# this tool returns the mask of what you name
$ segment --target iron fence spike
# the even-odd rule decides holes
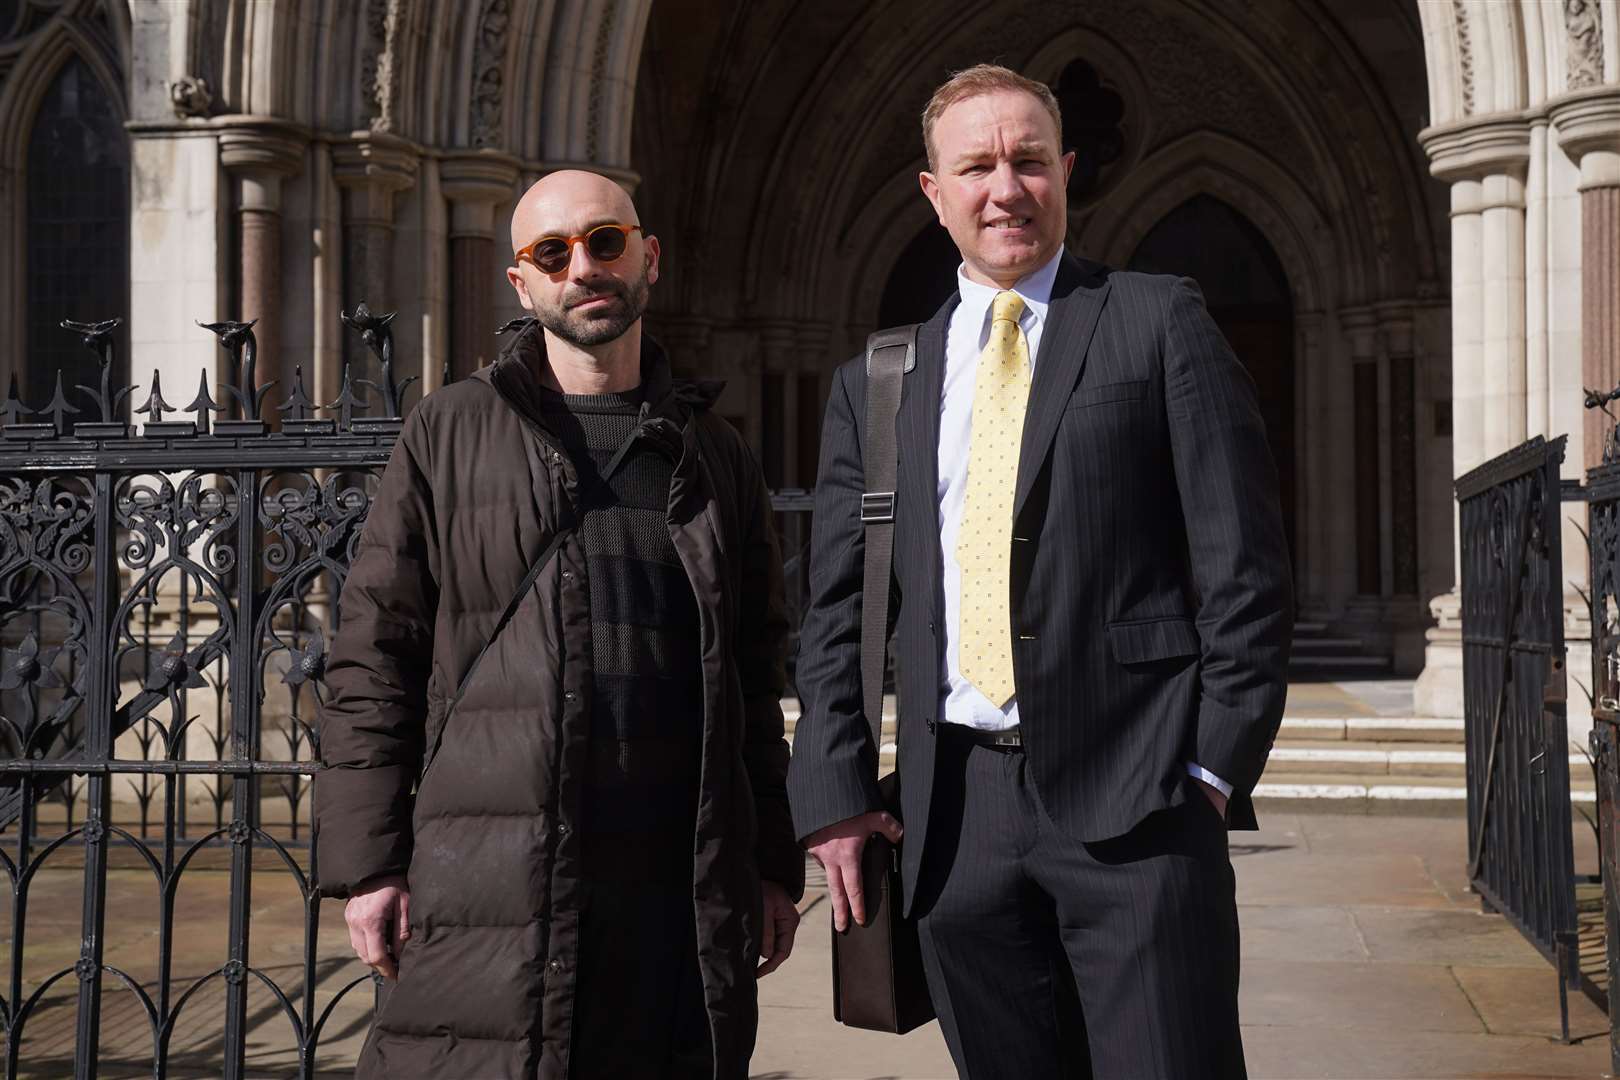
[[[147,415],[150,423],[162,423],[165,412],[175,412],[174,407],[166,402],[161,391],[161,378],[159,369],[154,369],[152,384],[146,404],[135,410],[138,413]]]
[[[34,410],[27,407],[19,398],[18,378],[16,373],[12,373],[9,382],[8,397],[0,406],[0,420],[7,426],[18,423],[21,416],[32,414]]]

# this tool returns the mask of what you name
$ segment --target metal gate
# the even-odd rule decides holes
[[[1559,473],[1566,440],[1535,438],[1458,478],[1468,800],[1468,876],[1486,903],[1509,919],[1558,970],[1564,1034],[1568,1038],[1567,989],[1581,984],[1576,916],[1569,779]]]

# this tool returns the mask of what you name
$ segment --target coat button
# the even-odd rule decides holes
[[[561,571],[561,578],[566,581],[572,581],[574,577],[574,573],[570,570],[564,569],[566,570]]]
[[[561,464],[561,454],[557,451],[553,450],[551,454],[551,462],[554,464]]]
[[[566,836],[570,830],[567,822],[562,822],[557,827],[558,836]]]
[[[563,965],[561,961],[557,959],[547,961],[546,968],[547,973],[551,975],[557,975],[561,973],[563,969]]]
[[[576,699],[576,695],[574,691],[570,690],[564,692],[563,697],[565,701],[571,702]]]

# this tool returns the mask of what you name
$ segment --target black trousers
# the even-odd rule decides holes
[[[1239,950],[1234,881],[1224,823],[1200,790],[1189,790],[1186,804],[1151,815],[1125,836],[1085,844],[1059,833],[1041,806],[1020,751],[978,747],[942,724],[936,778],[915,909],[930,989],[954,1063],[967,1080],[1095,1077],[1099,1080],[1242,1080],[1246,1075],[1237,1011]]]
[[[689,882],[673,885],[587,882],[580,926],[580,955],[569,1075],[574,1080],[711,1080],[714,1070],[711,1038],[698,963],[692,886]]]

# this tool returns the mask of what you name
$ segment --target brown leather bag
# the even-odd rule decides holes
[[[834,1018],[851,1027],[902,1034],[936,1018],[925,980],[916,923],[903,917],[904,903],[899,847],[875,833],[864,844],[861,869],[867,921],[864,926],[852,922],[844,933],[833,931]],[[875,332],[866,342],[867,392],[865,464],[866,491],[861,502],[865,541],[861,646],[863,700],[873,739],[874,763],[880,758],[883,680],[886,665],[898,451],[896,425],[903,373],[915,367],[916,325]],[[899,776],[897,771],[877,781],[885,809],[900,819]]]

